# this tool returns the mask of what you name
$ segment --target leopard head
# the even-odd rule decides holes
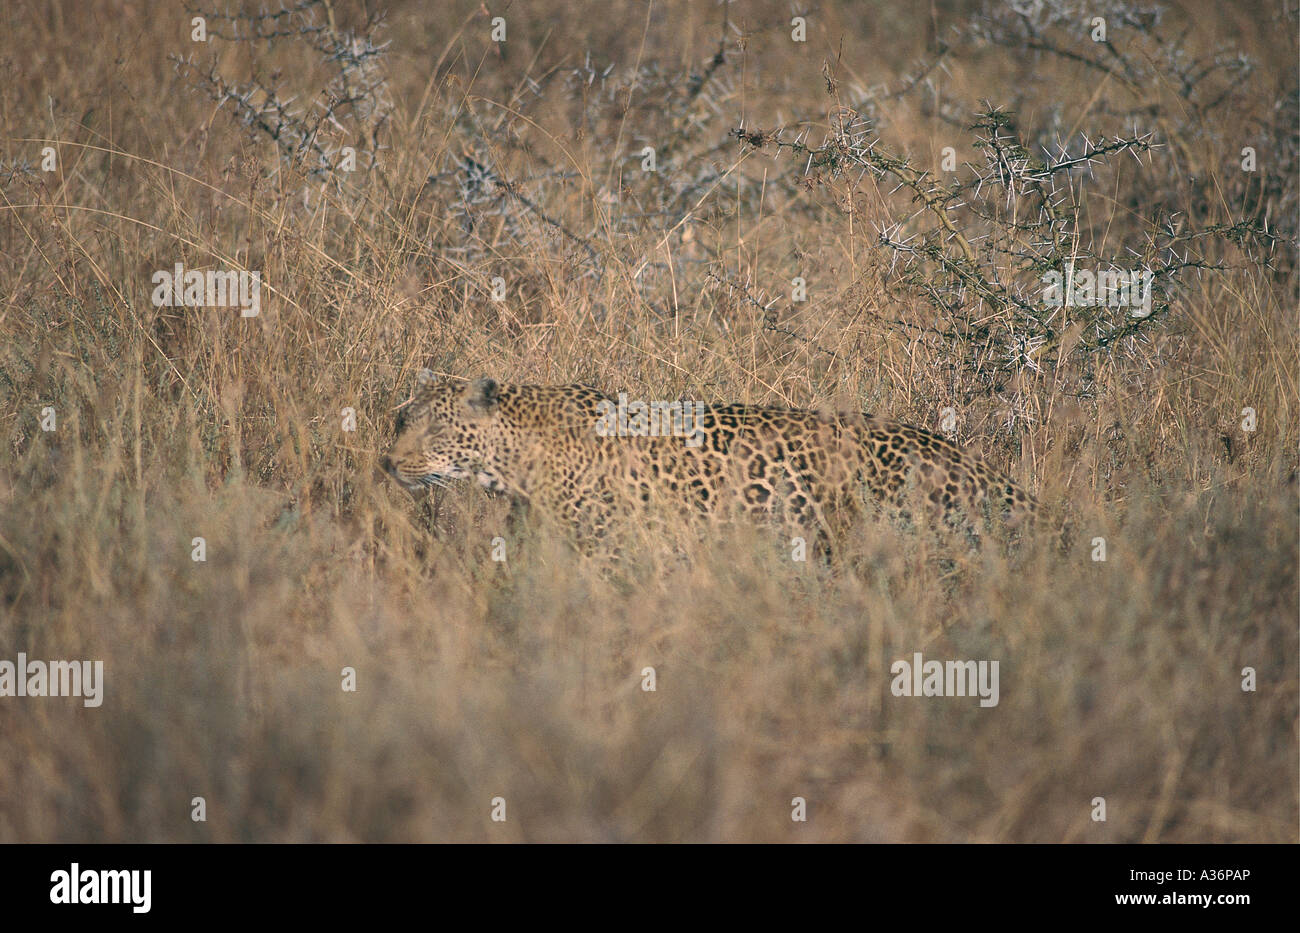
[[[500,387],[496,381],[484,377],[473,381],[453,378],[424,380],[399,414],[396,438],[388,453],[380,459],[380,467],[406,489],[415,490],[431,486],[445,486],[449,480],[474,479],[490,491],[503,491],[504,483],[489,463],[500,428]]]

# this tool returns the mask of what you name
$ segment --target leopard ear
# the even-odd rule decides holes
[[[494,411],[499,402],[499,386],[497,382],[487,377],[480,377],[468,387],[465,399],[469,408],[477,413],[486,414]]]

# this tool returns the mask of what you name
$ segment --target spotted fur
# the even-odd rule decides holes
[[[921,428],[854,413],[833,413],[733,404],[703,408],[702,442],[693,447],[684,437],[604,437],[597,430],[600,403],[613,401],[597,389],[579,385],[550,386],[504,385],[485,378],[474,381],[443,379],[423,384],[404,410],[396,440],[380,465],[404,486],[414,489],[468,478],[570,525],[581,538],[599,538],[618,515],[652,506],[717,517],[751,516],[809,529],[826,543],[840,539],[871,511],[885,505],[911,517],[922,514],[934,522],[994,517],[1016,524],[1035,513],[1035,502],[1019,485],[958,446]]]

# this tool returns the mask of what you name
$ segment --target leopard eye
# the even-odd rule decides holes
[[[395,432],[399,434],[403,432],[420,418],[425,412],[417,406],[408,406],[399,410],[396,415],[395,422]]]

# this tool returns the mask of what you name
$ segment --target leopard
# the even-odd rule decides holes
[[[833,553],[861,523],[886,510],[912,524],[925,520],[937,527],[995,522],[1014,529],[1032,521],[1038,504],[1023,486],[989,466],[982,456],[923,428],[862,413],[758,405],[686,403],[671,432],[646,433],[644,419],[620,431],[609,431],[615,398],[593,386],[506,384],[486,376],[475,379],[448,377],[425,379],[400,409],[395,440],[378,462],[381,470],[410,492],[467,480],[567,529],[581,542],[598,542],[618,519],[659,508],[690,516],[754,519],[812,533],[822,553]]]

